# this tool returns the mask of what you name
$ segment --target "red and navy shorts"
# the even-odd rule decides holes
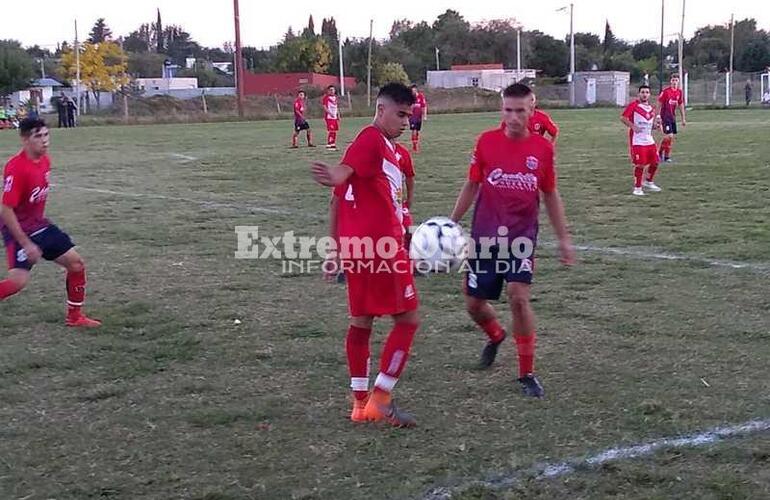
[[[415,131],[421,131],[422,125],[422,117],[414,117],[414,116],[409,119],[410,125],[410,130]]]
[[[489,256],[480,255],[481,248],[478,244],[476,248],[478,258],[468,259],[467,264],[468,268],[463,284],[466,295],[480,299],[489,300],[499,300],[504,284],[513,282],[527,284],[532,284],[534,270],[534,254],[529,258],[517,258],[510,253],[506,256],[499,255],[499,248],[493,247]]]
[[[70,237],[55,225],[52,224],[29,235],[30,239],[41,249],[43,258],[50,261],[55,260],[63,255],[75,246]],[[8,269],[18,269],[31,270],[33,266],[27,258],[26,253],[19,243],[4,231],[4,240],[6,251]]]
[[[672,134],[677,135],[677,125],[675,117],[663,116],[661,122],[663,133],[667,135]]]

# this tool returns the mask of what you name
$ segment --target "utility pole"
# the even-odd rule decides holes
[[[371,71],[372,67],[371,60],[372,54],[373,32],[373,18],[370,22],[370,32],[368,52],[368,58],[367,81],[367,106],[371,108]]]
[[[242,50],[240,35],[239,1],[240,0],[234,0],[234,16],[235,38],[235,65],[234,69],[236,81],[237,102],[238,116],[242,118],[244,115],[244,96]]]

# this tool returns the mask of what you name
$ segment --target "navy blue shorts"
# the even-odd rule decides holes
[[[664,117],[666,118],[662,118],[662,125],[663,133],[667,135],[672,134],[677,135],[677,124],[675,118]]]
[[[309,124],[306,120],[295,120],[295,132],[300,132],[304,130],[308,130],[310,129],[310,125]]]
[[[488,300],[496,300],[500,297],[504,283],[514,282],[528,284],[532,284],[534,269],[534,255],[530,258],[521,259],[509,254],[509,257],[498,257],[499,250],[495,248],[492,251],[492,258],[478,259],[468,259],[469,270],[466,274],[465,281],[465,291],[468,296]],[[480,250],[477,246],[477,255]]]
[[[41,249],[43,258],[46,260],[53,261],[63,255],[75,246],[70,237],[55,225],[51,224],[45,228],[31,234],[30,239]],[[13,239],[8,236],[5,241],[8,269],[19,269],[32,270],[33,264],[28,261],[26,253],[21,246]]]
[[[410,118],[410,130],[415,131],[421,131],[422,125],[422,119],[418,119]]]

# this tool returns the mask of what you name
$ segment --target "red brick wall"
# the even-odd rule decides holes
[[[292,94],[303,88],[312,87],[325,87],[329,85],[336,85],[339,89],[339,77],[330,75],[325,75],[310,73],[268,73],[256,74],[249,72],[245,72],[244,77],[244,94],[246,95]],[[345,80],[346,88],[350,88],[354,87],[356,83],[354,78],[346,76]]]

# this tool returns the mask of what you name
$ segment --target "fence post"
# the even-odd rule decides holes
[[[129,116],[128,97],[126,93],[122,93],[123,99],[123,107],[124,121],[128,122],[129,118]]]
[[[203,112],[204,114],[208,114],[207,103],[205,95],[205,90],[204,90],[201,95],[202,100]]]

